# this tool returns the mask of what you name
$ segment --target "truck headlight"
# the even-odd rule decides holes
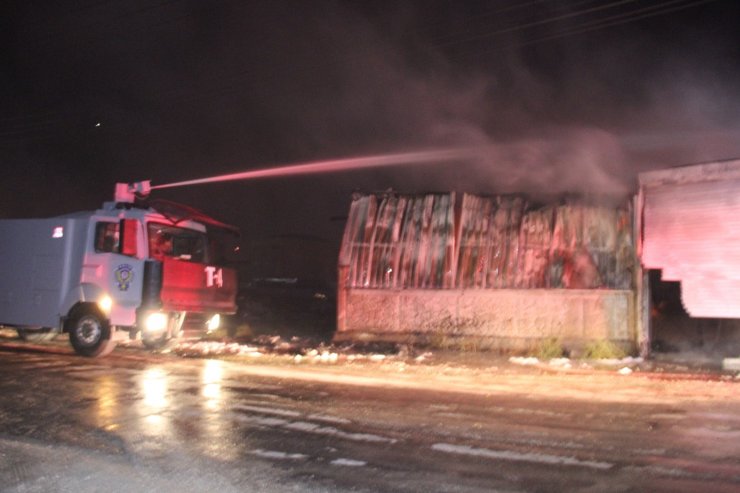
[[[217,330],[220,326],[220,314],[215,314],[208,320],[206,324],[207,328],[207,331],[210,332]]]
[[[113,304],[113,302],[112,298],[108,295],[103,295],[98,301],[97,303],[99,307],[104,313],[109,314]]]
[[[145,319],[144,325],[144,329],[148,332],[162,332],[167,328],[168,318],[167,314],[160,312],[153,312],[148,315]]]

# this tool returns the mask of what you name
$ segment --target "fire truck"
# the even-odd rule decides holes
[[[148,181],[134,184],[116,184],[115,201],[104,203],[101,209],[42,219],[0,219],[0,325],[15,328],[23,339],[38,341],[52,338],[61,333],[68,333],[71,345],[78,354],[93,357],[102,356],[111,352],[119,340],[140,338],[145,346],[156,349],[180,334],[187,317],[204,322],[204,332],[217,329],[222,315],[236,313],[236,272],[224,266],[223,246],[236,229],[187,206],[147,197],[151,188]]]

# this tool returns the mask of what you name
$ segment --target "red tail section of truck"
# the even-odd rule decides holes
[[[162,309],[173,311],[185,311],[195,313],[216,313],[231,314],[236,312],[236,306],[237,278],[234,270],[226,268],[168,258],[163,258],[163,280],[161,292]]]

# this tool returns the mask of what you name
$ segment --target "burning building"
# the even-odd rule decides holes
[[[555,205],[536,206],[520,196],[481,196],[451,193],[408,195],[390,192],[378,194],[357,194],[353,197],[339,256],[337,340],[361,339],[432,343],[443,340],[453,345],[471,343],[483,348],[529,349],[545,338],[557,337],[565,347],[578,348],[593,340],[609,340],[631,350],[642,342],[638,290],[641,274],[634,247],[635,230],[632,201],[616,207],[566,199]]]

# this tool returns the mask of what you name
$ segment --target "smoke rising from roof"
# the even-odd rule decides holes
[[[342,225],[327,218],[345,214],[352,189],[417,191],[524,192],[535,196],[571,192],[624,195],[634,189],[637,170],[740,156],[740,103],[737,99],[739,54],[736,26],[740,4],[727,1],[575,35],[580,22],[597,20],[594,13],[573,16],[584,2],[529,2],[531,8],[514,8],[512,2],[375,2],[354,4],[330,0],[318,2],[200,2],[184,0],[157,4],[112,3],[46,6],[20,1],[13,17],[4,17],[7,67],[0,80],[5,95],[4,114],[24,120],[1,120],[0,153],[28,175],[60,177],[76,185],[73,196],[61,197],[52,179],[34,184],[35,204],[4,210],[3,214],[57,214],[67,207],[90,207],[109,199],[114,182],[146,180],[164,183],[252,169],[270,163],[283,164],[447,147],[484,148],[479,160],[237,184],[167,191],[163,196],[189,203],[243,229],[250,236],[290,233],[336,238]]]
[[[409,190],[467,190],[481,192],[523,192],[535,195],[570,192],[624,194],[634,190],[637,170],[729,157],[740,151],[732,131],[719,132],[712,130],[740,112],[721,101],[731,100],[733,86],[713,69],[714,60],[699,57],[693,44],[692,32],[676,35],[679,43],[651,40],[656,53],[639,52],[656,34],[645,34],[636,26],[627,26],[625,30],[597,33],[596,38],[566,38],[551,45],[518,48],[464,58],[425,33],[424,16],[407,5],[374,16],[335,5],[328,15],[310,9],[300,14],[306,21],[301,34],[330,49],[320,58],[308,47],[299,48],[301,73],[309,78],[295,83],[312,91],[309,95],[297,88],[266,99],[281,101],[278,120],[286,125],[283,134],[295,159],[344,157],[359,154],[445,146],[485,146],[489,153],[473,163],[382,172],[355,181],[355,185],[382,189],[391,187]],[[712,133],[713,140],[684,138],[704,131]],[[278,68],[287,80],[295,73],[292,66]],[[510,45],[523,41],[524,34],[500,43]],[[351,187],[352,178],[337,177],[337,183]]]

